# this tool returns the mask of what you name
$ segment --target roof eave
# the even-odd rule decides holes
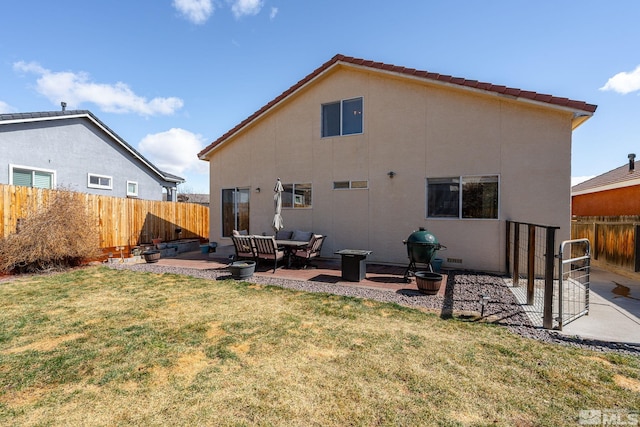
[[[574,115],[572,122],[572,130],[576,129],[593,116],[593,113],[579,112],[581,113],[575,112]]]
[[[119,143],[122,147],[134,157],[143,163],[148,168],[163,180],[168,182],[182,183],[186,181],[181,177],[170,177],[158,169],[133,149],[133,148],[99,120],[89,111],[85,111],[75,114],[71,114],[25,118],[4,120],[0,122],[0,124],[8,124],[25,123],[45,121],[59,120],[77,118],[84,118],[88,119],[113,139]]]
[[[611,183],[593,187],[571,192],[571,196],[575,196],[606,191],[635,186],[640,186],[640,178],[636,178],[625,181]]]
[[[507,98],[573,114],[572,125],[573,131],[592,116],[598,106],[583,102],[505,87],[438,74],[360,59],[348,57],[338,54],[291,87],[236,126],[206,147],[198,155],[199,159],[208,161],[211,153],[228,142],[248,127],[267,114],[275,107],[336,67],[341,66],[388,74],[404,78],[455,89],[471,91],[488,96],[495,96]]]
[[[573,114],[572,125],[572,130],[574,130],[588,119],[593,116],[592,108],[594,112],[597,106],[589,104],[585,104],[590,110],[555,104],[543,101],[505,93],[494,92],[486,89],[463,85],[446,81],[441,81],[436,79],[426,78],[420,75],[411,75],[399,71],[382,69],[375,69],[373,70],[385,74],[393,75],[401,78],[413,80],[423,83],[427,83],[431,85],[445,87],[449,89],[471,92],[486,96],[492,96],[509,99],[520,102],[536,105],[544,108],[565,111]],[[348,62],[342,62],[342,65],[353,68],[359,68],[363,70],[371,70],[371,68],[365,65],[355,64]]]

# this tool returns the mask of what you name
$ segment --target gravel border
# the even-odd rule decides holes
[[[489,298],[484,310],[484,321],[500,325],[519,335],[544,342],[564,345],[598,351],[612,351],[636,356],[640,356],[640,345],[583,339],[577,336],[569,336],[533,326],[527,315],[503,280],[501,276],[467,271],[448,271],[447,287],[444,297],[433,295],[427,296],[412,290],[393,291],[318,282],[276,278],[254,275],[248,281],[259,284],[269,285],[309,292],[316,292],[369,299],[438,312],[443,317],[459,315],[479,316],[481,309],[479,302],[479,295],[484,295]],[[125,269],[144,272],[177,274],[212,280],[223,280],[232,278],[227,269],[196,269],[161,265],[153,263],[139,264],[106,264],[112,269]]]

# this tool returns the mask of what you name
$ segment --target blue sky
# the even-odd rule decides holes
[[[67,101],[67,109],[88,109],[160,168],[188,179],[181,190],[208,193],[208,163],[196,159],[199,151],[337,53],[575,99],[599,105],[595,115],[573,133],[572,176],[576,178],[600,174],[627,163],[627,153],[639,153],[640,125],[640,1],[490,0],[429,1],[327,0],[112,0],[92,1],[6,0],[0,10],[0,112],[26,112],[60,110],[60,101]]]

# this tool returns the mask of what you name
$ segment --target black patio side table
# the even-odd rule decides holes
[[[344,249],[335,252],[335,254],[341,255],[341,265],[342,279],[354,282],[358,282],[364,279],[366,275],[366,267],[365,260],[367,256],[373,252],[368,250]]]

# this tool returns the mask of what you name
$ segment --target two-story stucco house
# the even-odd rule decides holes
[[[310,230],[327,236],[322,256],[332,256],[339,249],[372,249],[368,261],[403,264],[408,260],[403,240],[420,227],[428,228],[448,250],[439,255],[452,267],[501,272],[505,270],[506,219],[559,227],[558,240],[570,239],[571,138],[573,130],[593,115],[597,106],[578,101],[355,58],[337,55],[202,150],[198,157],[210,162],[210,195],[222,205],[213,204],[210,215],[211,240],[224,242],[234,228],[272,234],[274,184],[278,176],[284,185],[282,216],[287,229]]]
[[[150,200],[162,200],[165,192],[167,200],[176,200],[176,185],[185,182],[183,178],[161,171],[90,112],[85,110],[6,114],[0,114],[0,183],[48,188],[64,187],[74,191],[118,197],[133,197]]]

